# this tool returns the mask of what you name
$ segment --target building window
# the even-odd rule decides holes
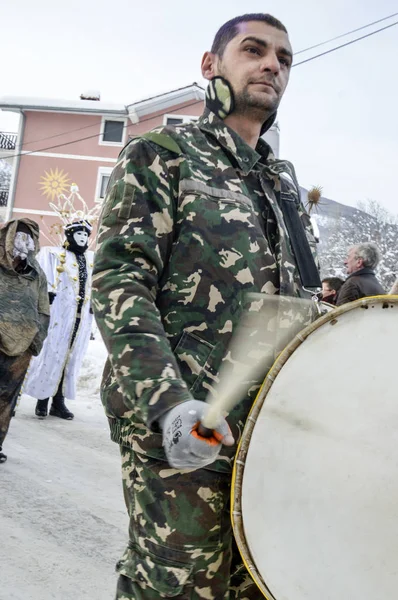
[[[166,125],[180,125],[180,124],[193,121],[197,121],[199,117],[198,116],[180,115],[172,115],[174,114],[169,115],[165,114],[167,115],[164,115],[164,119],[163,124]]]
[[[103,145],[115,145],[120,146],[124,143],[126,124],[126,120],[124,119],[109,118],[109,119],[103,117],[101,125],[100,144]]]
[[[100,167],[98,171],[96,190],[95,201],[103,200],[106,196],[107,192],[110,178],[112,171],[112,167]]]
[[[107,190],[110,178],[110,175],[103,174],[101,175],[100,188],[100,192],[99,197],[102,199],[104,199],[106,195]]]
[[[181,118],[167,117],[166,122],[167,125],[178,125],[183,123],[183,119]]]
[[[106,120],[104,125],[103,140],[104,142],[108,142],[121,143],[123,138],[124,123],[120,121]]]

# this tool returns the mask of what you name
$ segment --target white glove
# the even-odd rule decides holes
[[[199,435],[197,429],[209,407],[205,402],[194,400],[188,400],[172,408],[160,418],[159,424],[163,432],[163,444],[168,461],[171,467],[178,469],[197,469],[205,467],[215,461],[223,444],[227,446],[232,446],[234,442],[228,423],[222,416],[211,437],[203,437]]]

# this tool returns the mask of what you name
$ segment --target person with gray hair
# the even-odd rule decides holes
[[[382,295],[387,294],[377,279],[374,271],[380,261],[381,256],[379,250],[375,244],[370,242],[365,242],[357,245],[350,248],[344,262],[348,276],[339,293],[337,301],[337,306],[368,296]]]

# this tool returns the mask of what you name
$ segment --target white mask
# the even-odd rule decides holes
[[[17,231],[14,240],[13,258],[19,257],[23,260],[27,259],[28,253],[35,250],[35,245],[32,236],[25,232]]]
[[[75,242],[79,247],[83,247],[87,245],[88,241],[88,236],[89,238],[87,231],[83,230],[82,231],[78,231],[73,234],[73,238]]]

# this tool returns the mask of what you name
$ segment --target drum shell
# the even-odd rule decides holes
[[[398,319],[398,297],[386,296],[367,298],[339,307],[328,313],[299,333],[296,337],[285,349],[278,358],[266,378],[254,404],[246,424],[238,450],[234,469],[231,504],[232,508],[232,520],[235,536],[244,561],[248,569],[264,596],[270,600],[281,600],[281,595],[274,597],[270,588],[265,574],[260,572],[258,567],[253,559],[251,550],[247,542],[244,524],[244,513],[242,516],[242,487],[245,468],[253,432],[267,397],[275,381],[283,372],[283,368],[297,349],[303,346],[313,333],[324,328],[330,327],[342,317],[352,311],[356,311],[389,308],[394,319]],[[284,600],[298,600],[294,596],[282,596]],[[394,386],[393,375],[391,372],[391,385]],[[316,365],[314,365],[314,376],[316,376]],[[260,506],[265,504],[259,501]],[[286,577],[290,576],[287,571]],[[309,596],[307,600],[312,600]]]

